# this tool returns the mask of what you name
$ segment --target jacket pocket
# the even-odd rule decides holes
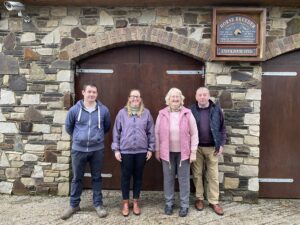
[[[92,144],[100,143],[102,141],[101,134],[100,130],[99,129],[95,129],[97,130],[94,130],[94,132],[90,134],[90,137],[89,142],[92,146]]]
[[[88,141],[88,136],[87,132],[82,130],[82,131],[77,129],[76,131],[75,129],[75,132],[73,136],[73,141],[77,143],[82,146],[86,146]]]

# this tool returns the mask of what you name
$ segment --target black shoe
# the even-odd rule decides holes
[[[165,211],[164,209],[166,215],[172,215],[173,213],[173,206],[170,206],[166,205],[165,207]]]
[[[188,213],[188,211],[189,209],[184,207],[180,207],[179,214],[180,217],[186,217]]]

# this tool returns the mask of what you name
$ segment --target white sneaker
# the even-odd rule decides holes
[[[65,220],[69,218],[75,213],[80,210],[80,207],[78,206],[74,208],[70,206],[70,207],[66,209],[60,218],[63,220]]]
[[[102,206],[97,206],[99,207],[95,207],[95,209],[99,217],[102,218],[106,217],[108,214],[104,207]]]

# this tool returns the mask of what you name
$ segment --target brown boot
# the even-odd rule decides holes
[[[122,207],[122,215],[126,217],[127,216],[129,215],[129,200],[123,200],[122,205],[123,209]]]
[[[136,215],[140,215],[141,213],[141,211],[139,205],[138,199],[133,199],[133,213]]]

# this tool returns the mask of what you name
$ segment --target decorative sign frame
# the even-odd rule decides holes
[[[213,11],[212,37],[211,48],[211,59],[215,61],[264,61],[265,44],[266,22],[266,8],[226,8],[214,8]]]

